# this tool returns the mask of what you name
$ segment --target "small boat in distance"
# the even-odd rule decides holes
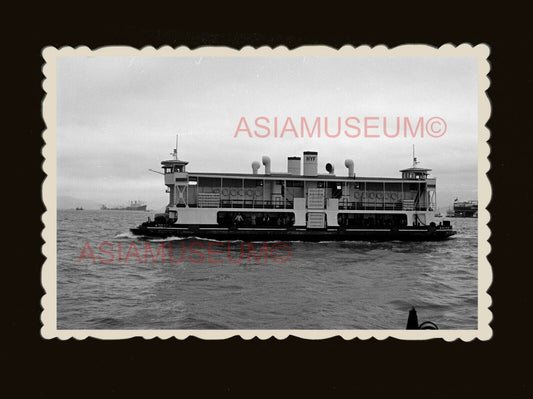
[[[401,177],[360,177],[355,174],[353,160],[347,159],[344,163],[347,169],[345,174],[336,175],[332,163],[326,164],[326,173],[318,173],[318,153],[313,151],[303,152],[303,160],[299,156],[287,158],[287,170],[283,172],[272,172],[270,158],[263,155],[264,172],[260,173],[260,162],[253,161],[251,173],[190,172],[185,168],[189,162],[177,159],[177,147],[173,153],[174,159],[161,162],[169,199],[166,211],[130,230],[135,235],[155,237],[195,237],[222,240],[293,240],[316,241],[349,240],[442,240],[456,234],[448,220],[434,221],[436,206],[436,179],[428,177],[430,169],[418,167],[413,153],[413,167],[400,170]]]
[[[453,205],[453,209],[454,217],[478,218],[478,201],[476,200],[463,201],[461,202],[456,199]]]
[[[76,207],[75,210],[83,210],[83,207]]]
[[[132,211],[146,211],[147,206],[146,204],[141,202],[142,201],[130,201],[130,205],[129,206],[119,207],[113,207],[109,208],[104,205],[102,205],[101,210],[111,210]]]

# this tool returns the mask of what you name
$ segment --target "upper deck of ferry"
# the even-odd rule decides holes
[[[261,159],[264,169],[260,171],[261,165],[258,161],[252,162],[252,173],[202,172],[189,172],[185,169],[188,162],[177,159],[163,161],[162,166],[170,198],[169,206],[185,207],[258,208],[293,209],[295,200],[302,199],[308,201],[310,192],[316,193],[322,191],[323,207],[327,209],[329,200],[337,201],[337,209],[356,210],[430,210],[434,208],[436,185],[436,179],[428,177],[430,169],[416,167],[416,158],[412,167],[400,170],[401,177],[364,177],[356,176],[353,160],[345,160],[346,171],[340,175],[335,174],[334,165],[326,164],[326,173],[318,173],[318,152],[305,151],[303,160],[299,157],[288,157],[287,162],[287,172],[272,172],[270,158],[265,156]],[[303,174],[301,168],[303,162]]]

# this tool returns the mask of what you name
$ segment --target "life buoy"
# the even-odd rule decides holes
[[[228,190],[229,189],[225,188],[222,190],[222,194],[225,196],[229,195],[228,194]]]
[[[361,193],[359,192],[355,192],[354,194],[354,198],[359,199],[361,198]]]
[[[397,200],[398,198],[397,194],[395,193],[391,193],[391,200]]]
[[[236,196],[237,192],[237,190],[233,189],[230,190],[230,195],[232,196]]]
[[[243,190],[242,189],[238,189],[237,191],[239,196],[242,196],[243,194]]]
[[[373,199],[375,198],[375,194],[372,192],[371,192],[367,194],[368,198]]]
[[[252,189],[248,189],[246,192],[247,195],[251,197],[252,195],[253,197],[253,193]]]
[[[377,199],[383,199],[383,193],[377,193],[376,196]]]

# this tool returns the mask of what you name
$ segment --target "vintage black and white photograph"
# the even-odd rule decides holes
[[[45,140],[43,197],[46,207],[43,282],[43,337],[186,337],[192,335],[202,338],[296,336],[311,338],[343,337],[489,339],[491,269],[487,261],[490,188],[487,175],[489,101],[486,96],[489,51],[486,45],[448,45],[438,48],[427,46],[323,48],[315,45],[298,49],[160,48],[48,48],[43,51]]]

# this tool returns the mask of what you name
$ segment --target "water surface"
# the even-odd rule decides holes
[[[444,242],[330,242],[318,243],[290,242],[290,253],[280,246],[277,261],[271,257],[259,256],[261,243],[254,243],[257,257],[248,257],[247,243],[243,245],[243,258],[240,263],[241,242],[219,243],[198,239],[176,240],[148,240],[132,236],[127,232],[153,214],[147,212],[119,211],[59,210],[58,215],[57,316],[58,329],[405,329],[409,308],[415,305],[420,322],[433,321],[442,329],[477,329],[477,219],[450,219],[458,234]],[[160,244],[165,247],[165,259],[145,257],[145,246],[147,242],[155,257]],[[210,242],[212,249],[223,253],[212,253],[211,259],[222,263],[208,262],[208,247]],[[171,250],[172,262],[168,257],[169,246]],[[275,243],[267,243],[269,249]]]

